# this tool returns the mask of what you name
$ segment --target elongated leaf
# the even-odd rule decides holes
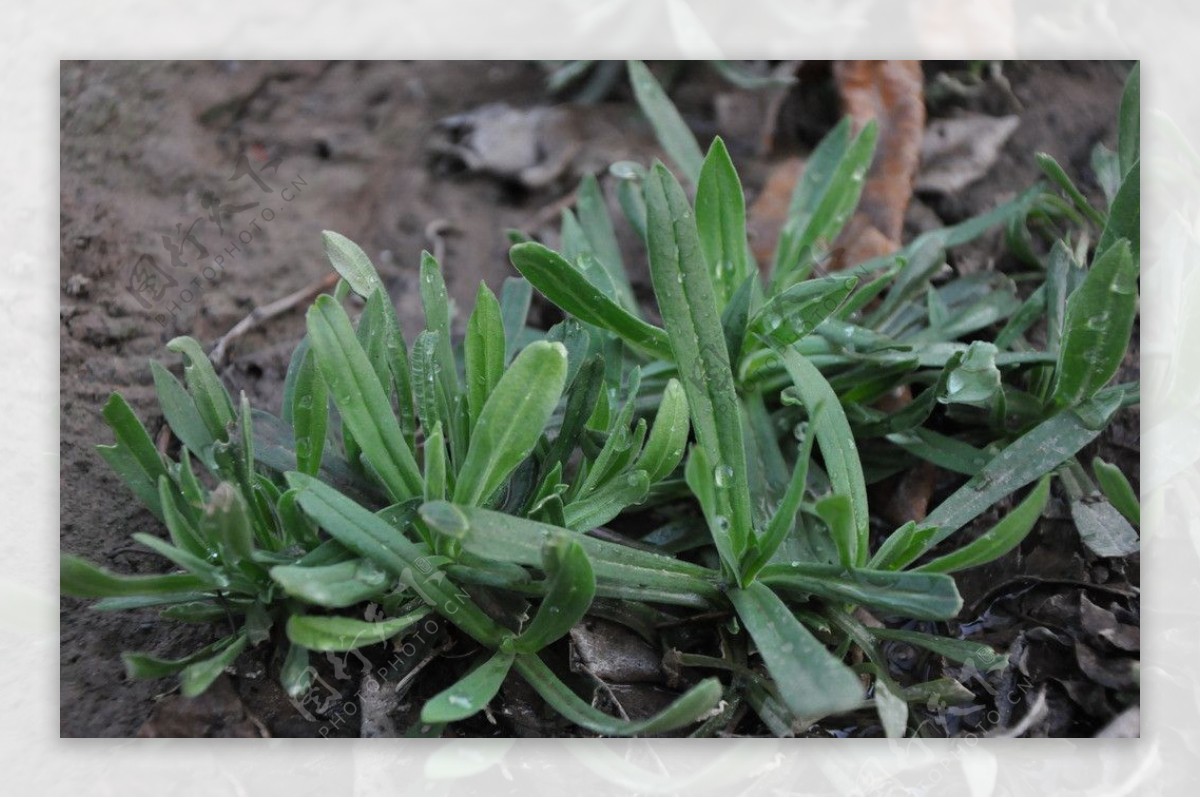
[[[845,119],[828,137],[832,143],[827,151],[820,146],[810,159],[791,201],[788,220],[785,224],[778,243],[772,279],[775,286],[786,287],[790,281],[807,273],[814,261],[824,256],[857,205],[874,151],[878,130],[874,122],[869,123],[849,142],[849,119]]]
[[[483,661],[468,674],[453,685],[427,701],[421,710],[422,723],[443,724],[463,720],[483,710],[498,692],[513,663],[514,653],[499,651]]]
[[[702,252],[709,267],[720,304],[724,304],[750,274],[752,262],[749,256],[746,233],[745,203],[740,180],[723,141],[717,136],[711,145],[700,172],[695,202],[696,220]]]
[[[793,348],[775,348],[776,352],[792,379],[797,393],[810,415],[810,434],[814,434],[821,451],[829,478],[835,493],[848,497],[857,539],[856,551],[857,565],[865,564],[869,545],[869,521],[865,481],[853,434],[836,394],[820,371],[806,358]],[[818,406],[822,411],[818,414],[813,413]]]
[[[1061,407],[1078,404],[1089,399],[1113,377],[1125,356],[1137,311],[1137,270],[1127,242],[1122,241],[1109,248],[1091,267],[1079,288],[1068,298],[1064,337],[1059,354],[1053,398],[1056,405]]]
[[[510,251],[510,259],[516,269],[553,303],[579,320],[605,329],[619,336],[633,346],[658,358],[671,359],[671,347],[665,332],[633,316],[608,297],[561,256],[542,245],[533,242],[514,246]]]
[[[289,472],[286,477],[290,485],[298,490],[297,498],[305,512],[315,519],[335,539],[360,556],[368,558],[410,587],[438,612],[476,640],[486,645],[496,646],[506,633],[434,565],[428,552],[405,538],[390,524],[318,480],[298,472]]]
[[[1127,519],[1135,525],[1140,525],[1140,503],[1138,497],[1131,484],[1119,468],[1097,457],[1092,460],[1093,470],[1101,490],[1110,503]]]
[[[1118,154],[1121,176],[1128,175],[1140,157],[1140,62],[1135,64],[1127,78],[1121,101],[1118,120]]]
[[[781,696],[791,711],[802,718],[813,719],[853,709],[863,701],[864,691],[853,671],[832,655],[797,619],[777,595],[762,582],[754,582],[745,588],[730,590],[727,595],[737,611],[739,619],[754,641]]]
[[[505,364],[505,335],[499,302],[482,281],[477,294],[475,308],[469,320],[464,344],[468,407],[472,427],[476,423],[487,399],[501,378]]]
[[[847,495],[835,494],[821,499],[816,505],[817,514],[825,523],[836,547],[843,568],[851,568],[858,563],[858,540],[854,525],[850,499]]]
[[[192,454],[207,464],[213,464],[212,447],[216,440],[209,427],[201,416],[192,397],[174,375],[159,363],[151,361],[150,365],[161,410],[173,433]]]
[[[153,655],[137,652],[125,652],[120,655],[125,666],[127,677],[131,679],[151,679],[165,677],[179,672],[191,664],[207,659],[233,642],[234,637],[226,637],[202,648],[184,657],[175,659],[165,659]]]
[[[999,500],[1048,473],[1096,438],[1111,416],[1119,407],[1125,390],[1118,387],[1103,391],[1087,403],[1073,409],[1062,410],[1023,435],[999,453],[971,479],[928,515],[923,524],[938,527],[938,531],[928,542],[928,548],[945,539]]]
[[[694,723],[715,707],[722,697],[721,683],[715,678],[704,679],[656,715],[643,721],[630,721],[614,718],[594,708],[589,702],[582,699],[557,677],[535,654],[524,654],[517,657],[514,664],[519,673],[530,683],[543,699],[568,720],[601,735],[610,736],[633,736],[666,732]]]
[[[132,539],[165,558],[177,566],[203,579],[211,588],[218,589],[228,587],[229,579],[214,565],[207,560],[184,549],[174,546],[159,538],[143,533],[133,533]]]
[[[448,397],[458,395],[458,377],[452,349],[451,312],[451,305],[440,265],[430,253],[422,251],[420,270],[420,293],[426,318],[426,329],[437,333],[437,359],[439,367],[439,378]]]
[[[1102,258],[1115,243],[1122,239],[1128,240],[1134,264],[1140,263],[1140,161],[1135,161],[1123,181],[1110,207],[1108,221],[1096,246],[1096,259]]]
[[[114,574],[73,555],[63,554],[60,560],[60,590],[63,594],[80,598],[130,597],[137,596],[168,596],[174,594],[191,594],[208,589],[208,581],[194,574],[183,573],[147,576],[130,576]]]
[[[671,474],[682,460],[690,429],[686,394],[678,380],[671,378],[663,390],[662,397],[648,438],[636,463],[636,468],[647,471],[651,485],[664,479]]]
[[[385,642],[412,627],[429,614],[431,609],[424,607],[405,615],[376,622],[370,622],[359,619],[339,616],[293,615],[288,618],[286,631],[289,641],[314,651],[348,651],[361,647]]]
[[[917,568],[919,572],[950,573],[992,562],[1015,548],[1032,530],[1044,509],[1049,497],[1050,475],[1043,477],[1031,493],[1001,521],[984,535],[972,542]]]
[[[329,413],[328,406],[328,393],[325,382],[318,368],[315,353],[307,346],[296,376],[291,413],[297,464],[297,470],[315,476],[320,468],[325,445]]]
[[[938,530],[935,526],[919,525],[914,521],[909,521],[894,531],[884,542],[870,560],[869,567],[882,570],[900,570],[918,558],[928,547],[929,542]]]
[[[159,518],[163,517],[157,486],[160,479],[167,475],[166,468],[147,431],[122,396],[113,393],[101,413],[116,436],[117,444],[97,446],[97,450],[130,487],[142,502]]]
[[[971,665],[981,671],[986,672],[1003,668],[1007,661],[1007,657],[996,652],[989,646],[973,642],[913,631],[885,628],[868,628],[868,632],[878,639],[900,641],[925,648],[953,661]]]
[[[543,567],[548,583],[545,595],[533,620],[513,642],[513,649],[518,652],[534,654],[567,634],[574,625],[583,619],[591,604],[596,591],[595,577],[585,552],[577,540],[562,535],[548,540],[543,548]]]
[[[466,458],[459,471],[454,496],[456,502],[475,505],[489,498],[513,471],[532,451],[561,396],[567,369],[566,349],[559,343],[535,342],[522,351],[504,374],[484,406],[472,434]]]
[[[201,559],[206,559],[211,551],[205,541],[201,538],[194,522],[198,517],[194,507],[188,507],[185,500],[184,506],[187,510],[182,510],[176,499],[177,491],[170,478],[160,477],[158,485],[160,502],[163,512],[163,517],[174,545]]]
[[[425,488],[424,497],[426,501],[446,498],[447,492],[446,475],[446,462],[445,445],[440,422],[434,426],[424,445],[424,468]]]
[[[166,345],[169,350],[181,353],[185,360],[185,382],[199,412],[214,439],[224,442],[228,437],[227,431],[235,416],[233,404],[227,391],[217,375],[208,357],[194,339],[184,336],[172,340]]]
[[[247,635],[241,634],[217,654],[210,658],[189,664],[180,674],[181,692],[185,698],[194,698],[202,693],[231,665],[247,646],[249,641]]]
[[[332,266],[355,293],[366,299],[382,284],[377,272],[366,253],[355,243],[341,234],[327,230],[322,232],[322,239],[325,252]]]
[[[841,304],[849,297],[857,283],[857,277],[836,276],[806,281],[795,285],[771,298],[754,316],[747,325],[749,331],[757,336],[769,339],[778,345],[787,346],[815,331],[818,327],[837,311]]]
[[[642,110],[654,129],[659,142],[688,182],[695,187],[698,183],[704,159],[700,146],[670,99],[644,63],[640,61],[628,61],[628,69],[635,96]]]
[[[749,540],[751,519],[746,463],[742,439],[741,418],[712,283],[700,246],[695,221],[681,186],[661,163],[656,163],[646,183],[646,196],[651,277],[688,402],[698,445],[709,455],[716,473],[718,514],[729,519],[728,535],[713,530],[719,552],[730,568],[736,568]]]
[[[431,502],[420,507],[420,514],[430,528],[458,540],[465,550],[485,559],[542,567],[542,546],[556,536],[565,535],[571,540],[577,541],[587,555],[598,582],[620,583],[666,591],[673,597],[671,603],[703,606],[718,597],[714,584],[718,575],[709,569],[678,559],[597,539],[559,527],[478,508],[460,506],[442,502]]]
[[[500,300],[502,321],[505,333],[506,347],[506,363],[511,360],[520,347],[520,339],[524,330],[532,296],[532,287],[528,281],[522,278],[509,277],[503,282]]]
[[[601,188],[594,175],[588,174],[583,177],[577,192],[577,207],[579,223],[591,251],[608,276],[610,282],[614,287],[618,304],[636,315],[636,305],[624,266],[615,232]]]
[[[288,595],[313,605],[331,608],[349,607],[386,591],[394,579],[371,561],[356,558],[351,560],[328,565],[308,566],[277,566],[270,569],[270,576]]]
[[[622,476],[618,476],[608,481],[582,499],[566,505],[564,509],[564,524],[567,528],[578,531],[590,530],[607,523],[629,507],[644,501],[649,491],[650,485],[648,474],[643,470],[632,470]]]
[[[1076,209],[1097,225],[1103,227],[1106,219],[1087,200],[1057,161],[1047,153],[1040,152],[1035,154],[1035,159],[1042,170],[1050,179],[1064,191]]]
[[[394,500],[399,501],[421,493],[422,483],[420,472],[393,413],[387,396],[365,353],[359,344],[345,312],[333,298],[326,295],[318,298],[308,313],[308,331],[321,373],[332,394],[344,424],[349,430]]]
[[[953,618],[961,608],[962,600],[952,578],[945,575],[863,569],[845,569],[835,565],[799,562],[786,565],[770,565],[761,572],[760,580],[781,590],[818,595],[829,600],[860,604],[903,617],[937,620]]]

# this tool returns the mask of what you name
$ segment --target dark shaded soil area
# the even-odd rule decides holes
[[[63,63],[61,75],[61,548],[128,574],[161,572],[165,561],[132,545],[129,534],[158,528],[93,449],[112,440],[99,411],[111,391],[122,393],[155,436],[163,427],[147,360],[154,358],[179,372],[166,341],[189,334],[208,347],[252,310],[308,286],[329,272],[318,237],[322,229],[337,230],[362,244],[384,275],[410,338],[420,329],[415,270],[422,248],[440,250],[449,287],[460,309],[470,310],[479,279],[497,291],[511,270],[504,230],[513,227],[552,238],[557,206],[584,172],[630,156],[646,162],[657,149],[623,84],[601,105],[568,108],[536,127],[522,152],[485,152],[483,173],[466,167],[436,123],[496,101],[522,108],[548,103],[544,72],[534,63],[421,62],[417,63]],[[1137,692],[1131,675],[1106,659],[1115,650],[1136,658],[1138,559],[1096,561],[1080,544],[1063,504],[1020,551],[962,583],[968,629],[1013,654],[1017,666],[1008,677],[1031,697],[1044,689],[1050,711],[1034,735],[1090,735],[1117,715]],[[1036,182],[1035,151],[1052,153],[1093,197],[1100,195],[1088,161],[1096,141],[1114,144],[1116,108],[1127,67],[1115,64],[1038,62],[1004,65],[1010,91],[990,82],[976,90],[930,93],[930,118],[972,111],[1020,116],[1020,124],[984,178],[951,195],[920,194],[908,216],[912,231],[954,222],[988,209]],[[152,611],[99,614],[78,600],[61,600],[61,732],[63,736],[131,736],[156,712],[158,733],[168,733],[174,681],[128,681],[118,654],[129,649],[177,657],[213,639],[208,627],[163,626]],[[215,706],[205,728],[212,734],[302,736],[321,733],[323,720],[294,707],[275,684],[275,667],[260,654],[243,656],[236,677],[210,699],[244,703],[244,709]],[[244,390],[255,405],[277,408],[288,358],[304,327],[295,311],[270,321],[234,342],[222,374],[233,391]],[[677,73],[674,93],[689,123],[703,136],[725,132],[753,199],[771,165],[716,107],[713,97],[733,90],[698,65]],[[781,111],[774,155],[803,153],[836,118],[828,77],[815,69]],[[1138,413],[1125,410],[1099,444],[1101,455],[1137,476]],[[478,734],[542,733],[535,698],[507,689],[508,718]],[[952,265],[964,270],[1005,265],[1004,240],[998,232],[951,255]],[[926,63],[926,78],[963,71],[963,64]],[[330,678],[357,672],[358,662],[330,662]],[[329,730],[329,734],[358,735],[356,718]],[[628,241],[630,262],[644,273],[643,256]],[[1136,377],[1137,348],[1127,360],[1129,376]],[[1010,707],[1000,726],[1025,713]],[[433,692],[449,674],[429,680]],[[148,274],[161,292],[145,289]]]

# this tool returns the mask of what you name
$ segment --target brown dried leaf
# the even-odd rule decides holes
[[[911,198],[919,161],[925,122],[923,78],[919,61],[839,61],[834,63],[834,75],[845,114],[849,114],[858,130],[874,119],[879,127],[879,137],[874,159],[867,176],[858,210],[839,238],[832,269],[840,269],[895,250],[899,246],[906,209]]]

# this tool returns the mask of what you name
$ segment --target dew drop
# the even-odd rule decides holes
[[[312,395],[306,394],[300,397],[297,402],[297,407],[304,409],[310,409],[313,404]]]
[[[733,476],[733,469],[727,465],[719,465],[714,470],[713,477],[715,485],[719,488],[726,488]]]
[[[450,695],[447,700],[453,706],[466,709],[471,707],[471,701],[467,697],[460,695]]]
[[[1103,311],[1088,318],[1086,322],[1086,327],[1091,330],[1096,331],[1102,330],[1108,322],[1110,315],[1107,311]]]
[[[723,516],[717,516],[714,520],[716,527],[723,532],[728,530],[730,526],[729,520]]]

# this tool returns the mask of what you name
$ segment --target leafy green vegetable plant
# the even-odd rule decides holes
[[[862,621],[864,611],[885,622],[948,621],[962,608],[952,573],[987,563],[1015,548],[1036,526],[1057,474],[1105,546],[1128,545],[1127,525],[1137,522],[1136,497],[1119,470],[1094,462],[1098,491],[1074,458],[1121,406],[1136,400],[1136,385],[1112,385],[1136,315],[1137,121],[1122,119],[1119,153],[1105,162],[1117,179],[1108,210],[1092,209],[1062,170],[1041,161],[1066,200],[1040,186],[981,217],[923,235],[898,252],[835,275],[817,276],[859,197],[875,143],[875,128],[836,127],[812,154],[770,264],[756,264],[747,244],[745,200],[734,163],[719,138],[703,153],[643,64],[632,63],[635,93],[693,192],[660,163],[616,167],[618,204],[647,249],[657,315],[636,303],[601,186],[588,177],[563,221],[560,251],[526,240],[510,249],[518,273],[497,297],[482,285],[459,343],[440,265],[426,253],[419,266],[425,328],[410,345],[367,253],[337,233],[324,234],[325,251],[343,281],[313,303],[288,371],[279,415],[233,403],[196,341],[178,338],[169,347],[185,356],[184,382],[152,363],[162,415],[181,445],[178,460],[163,455],[123,399],[114,395],[103,412],[117,439],[100,453],[163,524],[169,537],[140,533],[134,539],[172,564],[167,575],[118,575],[64,554],[63,593],[98,600],[97,609],[159,607],[164,619],[229,623],[230,633],[183,660],[125,654],[131,676],[180,675],[185,694],[199,694],[248,647],[275,644],[282,683],[295,696],[309,688],[310,652],[345,651],[397,639],[426,618],[437,617],[479,650],[467,673],[423,705],[423,734],[482,712],[511,672],[519,675],[564,719],[602,735],[721,731],[747,704],[774,734],[791,734],[828,715],[875,708],[888,735],[905,734],[909,701],[958,700],[966,690],[951,679],[901,686],[890,673],[878,641],[900,640],[987,671],[1004,659],[980,643]],[[570,630],[588,614],[605,617],[662,646],[687,691],[648,720],[610,717],[547,662]],[[929,514],[885,534],[868,504],[868,487],[923,461],[956,475],[962,484]],[[1003,224],[1036,263],[1023,296],[1014,278],[993,272],[943,279],[944,251]],[[1086,270],[1086,231],[1038,256],[1031,229],[1065,220],[1102,228]],[[966,543],[956,535],[986,511],[1034,482],[1036,486],[990,529]],[[545,332],[525,327],[531,285],[567,316]],[[877,400],[906,385],[914,399],[899,409],[883,410]],[[706,633],[680,637],[665,630],[710,619]],[[365,601],[384,609],[383,621],[354,617]],[[866,657],[852,666],[851,646]]]

